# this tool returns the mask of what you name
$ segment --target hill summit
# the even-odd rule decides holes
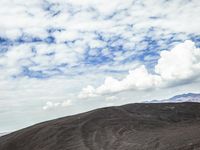
[[[155,103],[149,104],[145,103],[141,104],[131,104],[120,106],[104,108],[98,109],[84,113],[41,123],[15,132],[4,136],[0,137],[0,150],[200,150],[200,103],[193,103],[189,102],[187,103]]]

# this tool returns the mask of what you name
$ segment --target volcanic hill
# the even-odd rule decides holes
[[[57,119],[41,123],[0,137],[0,150],[200,150],[200,103],[184,102],[186,103],[151,103],[131,104],[120,106],[102,108],[80,114]]]

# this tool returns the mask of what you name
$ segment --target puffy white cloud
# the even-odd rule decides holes
[[[54,103],[50,101],[48,101],[45,106],[43,106],[44,111],[45,110],[50,109],[56,107],[57,107],[61,104],[59,103]]]
[[[162,78],[164,80],[169,81],[173,81],[180,80],[189,79],[196,76],[200,74],[200,49],[195,47],[195,43],[191,41],[188,40],[183,43],[179,44],[169,51],[162,51],[160,55],[160,60],[159,58],[158,63],[155,67],[155,72],[159,74]]]
[[[190,80],[194,80],[200,76],[200,49],[196,47],[194,42],[188,40],[183,43],[179,44],[170,50],[161,52],[160,57],[156,66],[155,67],[155,73],[149,73],[145,66],[141,66],[133,70],[130,70],[128,74],[124,79],[120,80],[116,79],[112,77],[107,77],[102,85],[96,88],[89,86],[81,91],[80,96],[82,98],[90,97],[112,93],[130,90],[143,90],[167,87],[172,86],[172,82],[174,87],[182,83],[182,81]]]
[[[58,43],[59,43],[67,41],[72,41],[79,38],[80,37],[79,33],[75,30],[76,31],[71,30],[69,31],[55,32],[53,35],[55,36]]]
[[[117,96],[108,96],[110,97],[106,97],[105,100],[108,101],[113,101],[119,99]]]
[[[122,80],[120,81],[111,77],[107,77],[103,85],[97,88],[97,93],[104,93],[117,92],[131,89],[142,90],[151,88],[160,84],[160,77],[156,75],[149,74],[147,70],[144,66],[142,66],[134,70],[130,70],[128,75]]]
[[[87,87],[82,89],[82,90],[78,96],[80,98],[94,97],[98,96],[95,94],[95,88],[92,86],[88,85]]]
[[[62,107],[66,107],[72,105],[72,104],[71,100],[65,100],[67,101],[63,101],[61,104]]]
[[[30,45],[24,44],[22,44],[17,46],[11,47],[10,47],[9,51],[2,56],[0,58],[0,66],[1,66],[0,70],[1,76],[0,78],[10,78],[10,76],[19,74],[21,70],[22,67],[25,66],[29,65],[32,63],[27,59],[30,59],[33,55]]]
[[[47,110],[56,108],[61,107],[67,107],[72,105],[72,104],[71,100],[64,100],[66,101],[58,102],[54,102],[50,101],[46,102],[47,103],[43,106],[43,110]]]
[[[7,62],[8,66],[15,66],[20,60],[29,58],[33,56],[33,54],[31,50],[30,45],[24,44],[21,45],[13,47],[12,46],[10,50],[9,48],[9,50],[5,55]]]
[[[102,85],[95,89],[94,87],[90,86],[87,87],[82,90],[79,96],[81,98],[93,97],[98,95],[105,94],[114,93],[129,90],[144,90],[160,86],[161,82],[161,80],[160,76],[156,75],[151,75],[153,74],[148,73],[147,69],[143,66],[140,67],[134,70],[130,70],[128,75],[123,79],[122,80],[118,80],[112,77],[107,77]]]
[[[173,32],[199,33],[199,25],[195,22],[199,22],[199,16],[198,18],[199,11],[198,7],[199,3],[197,0],[190,2],[185,1],[183,2],[179,0],[167,2],[153,0],[142,2],[127,0],[126,3],[119,0],[116,0],[109,5],[106,0],[82,1],[56,1],[48,0],[46,1],[34,0],[34,2],[29,2],[22,0],[18,1],[8,0],[6,1],[2,0],[0,3],[0,17],[2,21],[0,25],[0,34],[5,35],[11,39],[16,38],[23,34],[24,32],[30,35],[42,37],[47,36],[46,30],[51,27],[56,27],[66,29],[66,31],[55,33],[58,41],[62,41],[71,39],[77,37],[82,30],[84,32],[97,30],[103,32],[115,33],[116,31],[125,37],[129,34],[133,39],[133,36],[126,31],[125,25],[132,23],[134,24],[134,29],[130,29],[133,33],[137,33],[137,36],[143,30],[152,27],[156,27],[163,33],[167,30]],[[51,17],[52,13],[55,14],[59,11],[58,15]],[[165,28],[165,31],[161,30]],[[44,8],[49,8],[49,10]]]

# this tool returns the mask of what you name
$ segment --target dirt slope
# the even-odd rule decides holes
[[[174,103],[172,104],[132,104],[116,107],[103,108],[76,115],[62,118],[38,124],[2,137],[0,137],[0,150],[200,150],[200,103]]]

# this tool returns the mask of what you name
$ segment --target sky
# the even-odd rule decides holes
[[[116,0],[110,1],[102,0],[0,0],[0,118],[0,132],[10,132],[43,121],[64,116],[75,114],[101,107],[120,105],[129,103],[142,102],[147,100],[168,98],[175,95],[189,92],[200,93],[200,0],[124,0],[126,1]]]

